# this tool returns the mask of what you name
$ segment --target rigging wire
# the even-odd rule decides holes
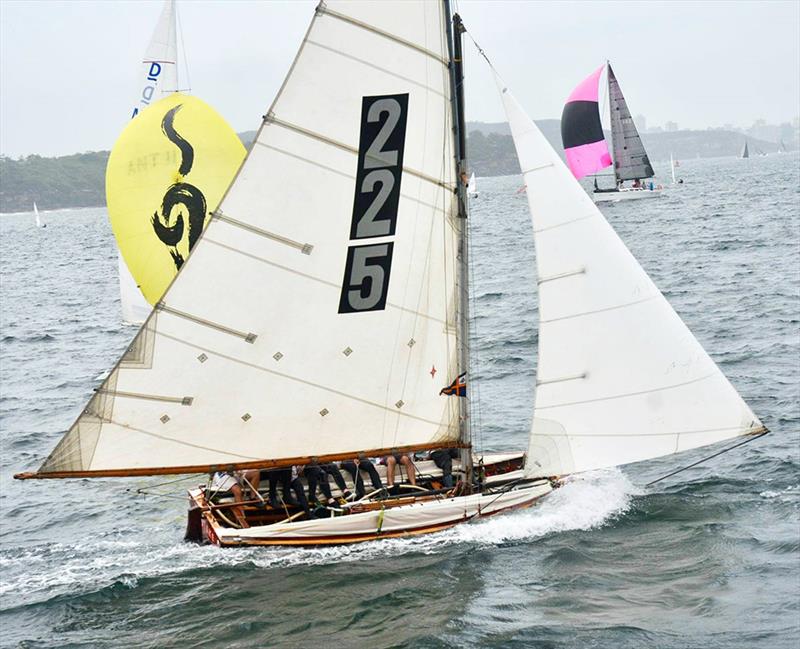
[[[693,463],[666,474],[650,482],[646,483],[646,488],[669,477],[675,475],[725,453],[755,440],[769,433],[769,429],[765,429],[764,432],[750,436],[744,440],[737,443],[718,452],[701,459]]]
[[[178,81],[176,91],[184,91],[191,93],[192,88],[190,78],[188,62],[182,28],[182,24],[180,20],[179,14],[176,7],[175,18],[179,33],[180,34],[181,52],[183,56],[184,68],[186,75],[186,81],[187,87],[184,89],[180,88],[180,84]],[[179,60],[176,55],[176,79],[179,78],[177,74],[178,72]]]

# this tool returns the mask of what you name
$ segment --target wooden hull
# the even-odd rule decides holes
[[[361,512],[327,518],[282,523],[239,529],[222,526],[209,512],[202,512],[199,503],[196,511],[200,511],[203,541],[223,547],[270,545],[301,546],[320,546],[350,544],[389,538],[407,537],[436,532],[473,520],[531,506],[553,489],[547,480],[534,483],[523,485],[506,492],[477,494],[447,498],[425,497],[412,497],[395,506],[380,507]]]
[[[250,509],[250,527],[240,528],[231,523],[231,513],[207,502],[204,488],[189,491],[190,507],[186,539],[226,547],[273,545],[300,546],[319,546],[349,544],[389,538],[407,537],[436,532],[471,520],[531,506],[553,489],[548,480],[522,483],[521,454],[484,456],[488,476],[483,493],[460,496],[450,496],[436,492],[415,491],[403,496],[380,501],[362,501],[351,505],[342,512],[325,510],[325,517],[302,520],[275,510],[259,511]]]

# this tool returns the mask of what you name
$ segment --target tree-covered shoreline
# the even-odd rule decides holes
[[[31,211],[34,202],[43,210],[105,206],[105,169],[109,155],[109,151],[98,151],[48,158],[33,154],[16,160],[0,155],[0,213]],[[672,153],[677,159],[730,156],[738,155],[744,141],[744,135],[728,131],[678,131],[672,132],[643,134],[643,140],[652,161],[667,161]],[[469,135],[467,145],[471,169],[480,177],[516,174],[520,171],[513,143],[507,124],[468,123]],[[556,150],[562,153],[559,120],[537,120],[538,126]],[[776,149],[776,144],[748,138],[752,150],[773,153]],[[249,146],[255,135],[254,131],[238,134],[245,145]]]

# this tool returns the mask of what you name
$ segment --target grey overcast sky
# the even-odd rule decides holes
[[[456,4],[468,30],[483,47],[518,99],[534,118],[557,118],[572,87],[607,58],[611,60],[633,113],[645,115],[650,126],[673,120],[683,129],[730,124],[746,127],[761,117],[771,124],[794,120],[800,112],[800,1],[642,2],[546,2],[462,0]],[[0,153],[14,157],[27,154],[56,155],[110,148],[128,117],[138,65],[161,10],[161,0],[0,0]],[[238,132],[255,129],[285,75],[312,16],[315,0],[278,1],[238,0],[179,0],[178,9],[192,92],[216,108]],[[503,111],[487,68],[467,42],[467,111],[469,120],[504,121]]]

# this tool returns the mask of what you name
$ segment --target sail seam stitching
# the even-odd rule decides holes
[[[277,125],[305,136],[322,142],[356,155],[360,155],[358,149],[323,135],[277,118],[274,114],[270,114],[265,117],[265,122]],[[430,176],[420,171],[404,166],[403,165],[402,171],[426,181],[449,190],[453,189],[452,185]]]
[[[220,209],[212,213],[212,217],[229,224],[243,229],[275,241],[297,249],[306,255],[310,255],[313,249],[313,245],[306,243],[301,243],[281,235],[275,234],[252,225],[235,219],[224,214]]]
[[[343,57],[359,63],[399,79],[415,85],[426,91],[432,92],[446,99],[445,93],[414,80],[354,56],[315,41],[307,40],[307,43]]]
[[[160,301],[156,306],[156,309],[196,323],[205,326],[212,328],[225,333],[239,337],[251,344],[255,342],[257,335],[251,332],[247,333],[230,328],[204,319],[170,307]],[[160,333],[156,330],[156,334]]]
[[[388,39],[425,55],[448,67],[450,63],[437,54],[419,45],[373,26],[355,19],[351,17],[332,10],[321,4],[317,10],[318,14],[328,15],[347,23]]]
[[[226,360],[277,376],[287,380],[299,383],[350,399],[358,402],[402,416],[436,426],[440,426],[442,422],[431,420],[405,412],[393,406],[386,406],[316,383],[273,370],[266,367],[214,351],[205,349],[199,346],[166,333],[158,332],[159,335],[163,337]]]
[[[721,427],[719,428],[713,428],[697,430],[661,432],[655,433],[556,433],[537,433],[537,436],[548,437],[641,437],[683,435],[699,434],[715,432],[738,431],[743,433],[751,430],[739,427]],[[755,431],[754,434],[760,431]]]
[[[705,380],[716,375],[716,371],[706,375],[687,381],[675,384],[642,391],[602,397],[597,398],[544,406],[538,406],[535,410],[543,410],[603,401],[607,401],[630,397],[643,395],[661,391],[669,390]]]
[[[522,172],[522,176],[523,175],[548,168],[553,167],[555,163],[551,162],[547,162],[549,163],[544,164],[534,167],[528,169]]]
[[[290,151],[257,140],[256,144],[260,146],[303,162],[307,163],[335,174],[352,181],[355,181],[355,175],[329,166],[316,161],[296,154]],[[412,201],[416,202],[430,209],[447,214],[447,210],[438,205],[433,204],[401,191],[400,197]]]
[[[540,320],[540,324],[546,324],[574,318],[582,317],[615,310],[622,309],[644,303],[658,298],[657,294],[642,299],[631,302],[603,308],[579,313],[544,320]]]
[[[338,291],[341,289],[340,285],[274,262],[223,243],[206,237],[209,242],[223,248],[277,268],[297,275],[336,289]],[[447,326],[447,321],[425,313],[415,311],[387,301],[386,306],[396,309],[406,313],[413,314]]]
[[[567,221],[549,226],[533,230],[536,235],[537,234],[564,226],[595,217],[596,216],[595,212],[587,215],[580,217]]]

